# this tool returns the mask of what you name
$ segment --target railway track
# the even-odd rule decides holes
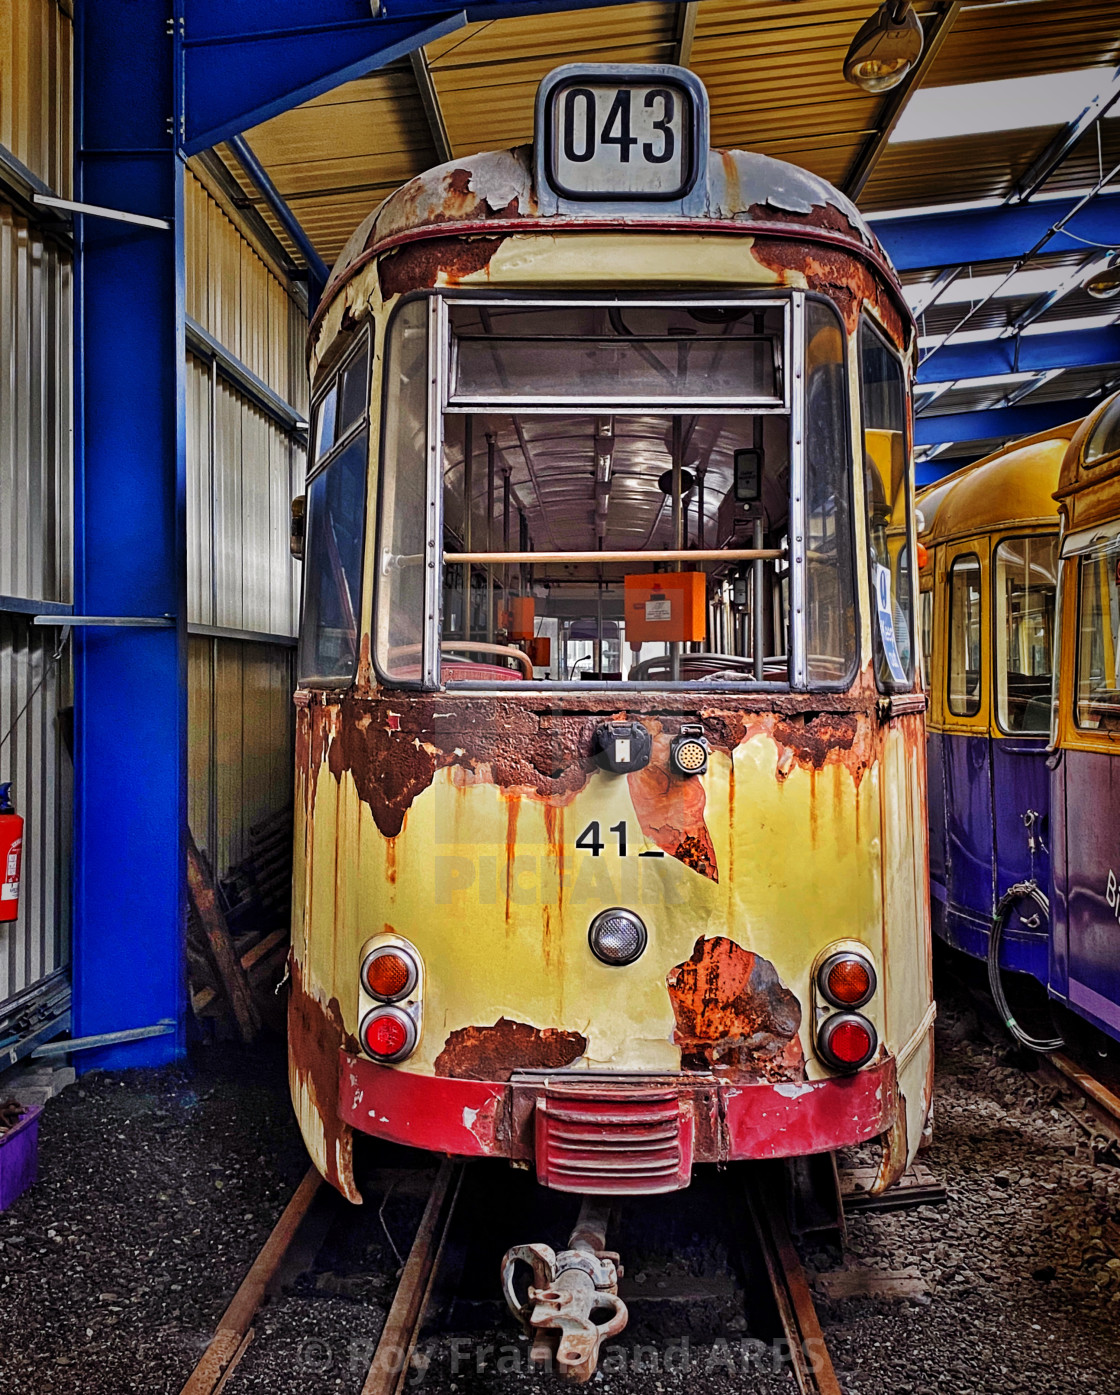
[[[741,1237],[745,1246],[762,1258],[789,1361],[800,1395],[842,1395],[816,1312],[810,1289],[787,1226],[785,1202],[779,1192],[777,1172],[768,1169],[744,1168],[728,1173],[726,1185],[739,1188],[730,1210],[741,1210],[749,1233]],[[400,1395],[406,1386],[414,1389],[422,1378],[415,1365],[418,1342],[433,1309],[433,1296],[444,1267],[448,1237],[457,1216],[468,1170],[464,1163],[446,1160],[435,1175],[361,1389],[361,1395]],[[309,1266],[329,1227],[324,1213],[342,1214],[313,1168],[300,1184],[227,1307],[202,1358],[182,1388],[181,1395],[215,1395],[233,1385],[236,1368],[256,1335],[255,1325],[262,1307],[275,1291],[292,1250],[300,1252],[300,1262]],[[565,1384],[557,1377],[557,1390]]]

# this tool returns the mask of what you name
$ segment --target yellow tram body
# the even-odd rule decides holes
[[[290,1047],[292,1093],[309,1150],[324,1176],[354,1201],[354,1130],[455,1154],[506,1156],[566,1189],[663,1190],[686,1184],[692,1161],[811,1153],[876,1136],[884,1140],[881,1186],[894,1180],[912,1157],[930,1117],[932,1018],[926,869],[923,698],[915,679],[876,686],[876,608],[865,518],[872,471],[896,475],[882,518],[892,570],[915,542],[907,499],[908,423],[872,446],[861,434],[859,326],[869,322],[907,376],[914,338],[893,275],[851,205],[817,179],[762,157],[712,151],[706,211],[642,221],[588,210],[545,216],[527,150],[457,160],[407,184],[359,228],[335,268],[310,336],[313,389],[319,399],[363,334],[372,350],[363,566],[353,605],[358,654],[352,681],[301,685],[297,695],[297,819]],[[393,315],[414,296],[433,327],[478,293],[544,302],[607,294],[625,302],[765,296],[800,325],[805,295],[830,299],[838,389],[852,408],[842,428],[851,457],[854,581],[852,676],[822,692],[773,675],[782,645],[773,637],[769,680],[738,692],[723,683],[523,682],[521,668],[490,684],[386,682],[378,646],[402,665],[422,663],[383,646],[396,612],[377,598],[412,562],[371,546],[386,497],[384,434]],[[666,1099],[677,1129],[657,1177],[619,1157],[613,1178],[541,1159],[550,1142],[545,1114],[582,1085],[599,1113],[620,1100]],[[821,1059],[817,1029],[832,1011],[818,987],[822,958],[853,947],[872,962],[876,989],[863,1011],[877,1035],[875,1057],[861,1072],[838,1072]],[[419,955],[419,974],[407,1000],[416,1042],[397,1064],[372,1062],[359,1035],[374,1003],[359,976],[370,949],[403,944]],[[623,968],[589,953],[589,923],[613,907],[635,911],[649,936],[644,953]],[[652,737],[649,765],[622,775],[594,764],[591,743],[599,725],[639,721]],[[689,778],[669,771],[669,748],[686,723],[701,726],[708,748],[706,773]],[[793,395],[814,350],[795,328],[789,346]],[[474,657],[509,663],[510,627]],[[900,651],[911,605],[904,595],[892,618]],[[428,431],[450,432],[449,422],[428,404]],[[563,564],[539,564],[535,576],[560,577]],[[454,640],[441,640],[445,681]],[[632,573],[652,571],[636,550]]]

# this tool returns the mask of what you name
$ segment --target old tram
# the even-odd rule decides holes
[[[309,1149],[326,1178],[354,1201],[353,1131],[451,1155],[506,1157],[548,1186],[593,1198],[684,1188],[696,1163],[819,1155],[862,1140],[881,1139],[880,1187],[898,1177],[928,1128],[932,1068],[923,699],[915,668],[908,382],[914,331],[893,271],[854,206],[822,180],[767,156],[709,149],[706,91],[686,69],[581,65],[554,70],[538,90],[535,145],[449,162],[398,189],[357,229],[336,265],[309,335],[314,411],[306,516],[298,701],[298,818],[290,1045],[292,1092]]]

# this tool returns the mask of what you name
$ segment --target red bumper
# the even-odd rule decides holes
[[[615,1192],[672,1190],[687,1185],[692,1163],[771,1158],[825,1152],[864,1141],[891,1128],[898,1106],[894,1060],[890,1057],[850,1076],[795,1083],[740,1083],[713,1076],[615,1076],[589,1073],[527,1074],[503,1083],[416,1075],[342,1052],[340,1056],[340,1116],[356,1130],[409,1146],[452,1155],[504,1157],[534,1162],[540,1182],[563,1190]]]

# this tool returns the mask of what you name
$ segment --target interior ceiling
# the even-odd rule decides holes
[[[1063,128],[1054,126],[899,143],[875,139],[890,117],[896,95],[871,96],[843,81],[842,63],[851,38],[879,0],[699,0],[689,5],[645,3],[493,21],[467,26],[430,45],[420,54],[352,82],[246,132],[246,138],[324,260],[330,265],[354,228],[378,202],[409,178],[444,159],[531,141],[535,88],[548,70],[565,61],[686,62],[704,82],[710,95],[712,145],[755,150],[796,163],[849,190],[860,157],[877,150],[857,203],[869,213],[1006,197]],[[957,6],[946,37],[920,77],[922,89],[1120,64],[1120,0],[967,0]],[[1088,130],[1044,183],[1043,195],[1088,188],[1120,158],[1120,119],[1109,119]],[[231,175],[298,265],[300,256],[228,149],[217,151]],[[1043,320],[1099,315],[1109,305],[1074,292],[1049,309]],[[1000,299],[969,323],[970,330],[1012,323],[1030,302]],[[969,306],[943,304],[930,308],[920,327],[927,336],[951,330]],[[948,5],[942,0],[914,0],[929,32]],[[429,68],[439,113],[424,105],[419,65]],[[924,409],[933,414],[960,411],[952,390]],[[1120,372],[1120,366],[1095,375],[1103,390]],[[996,405],[1008,395],[995,388],[979,405]],[[934,269],[910,280],[932,280]]]

